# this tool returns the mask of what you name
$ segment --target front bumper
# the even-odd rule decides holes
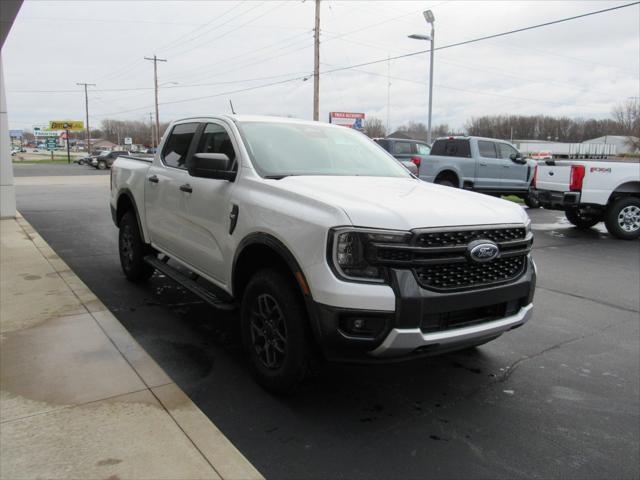
[[[385,339],[383,343],[370,353],[373,357],[391,357],[405,354],[409,352],[440,353],[451,350],[455,350],[482,343],[493,339],[505,332],[521,326],[530,318],[533,308],[532,303],[521,308],[516,314],[497,320],[467,327],[432,333],[423,333],[420,328],[408,329],[394,328]]]
[[[392,283],[396,299],[395,312],[373,310],[339,308],[307,301],[315,335],[326,357],[330,360],[368,362],[388,361],[392,359],[409,359],[419,355],[432,355],[483,343],[523,324],[531,317],[536,280],[536,266],[528,255],[526,269],[517,279],[505,284],[464,291],[438,292],[421,288],[410,270],[392,269]],[[347,328],[355,319],[363,319],[379,327],[368,335],[355,334]]]

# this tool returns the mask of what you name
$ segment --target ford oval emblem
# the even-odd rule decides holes
[[[481,263],[492,261],[499,256],[500,250],[496,244],[488,240],[478,240],[468,245],[468,254],[471,260]]]

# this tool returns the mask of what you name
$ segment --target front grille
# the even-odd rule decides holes
[[[504,282],[515,279],[524,271],[526,255],[502,258],[486,263],[472,263],[468,261],[457,263],[449,263],[432,265],[416,268],[414,270],[419,283],[423,288],[440,290],[469,288],[485,286]]]
[[[531,249],[533,238],[524,226],[505,225],[505,226],[470,227],[466,229],[455,229],[446,231],[424,230],[414,230],[412,240],[406,244],[372,243],[365,248],[366,260],[373,265],[401,269],[411,269],[421,287],[428,290],[445,291],[482,288],[515,280],[526,270],[527,256]],[[473,260],[470,255],[469,244],[477,240],[493,241],[499,247],[499,256],[495,259],[484,263]]]
[[[442,231],[421,233],[416,240],[417,245],[425,247],[449,247],[466,245],[475,240],[481,239],[486,240],[490,240],[496,243],[524,239],[526,235],[526,231],[524,227],[513,227],[511,228],[489,228],[453,231]]]

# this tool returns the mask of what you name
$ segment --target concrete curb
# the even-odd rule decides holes
[[[63,311],[58,318],[76,318],[76,316],[89,314],[91,318],[139,379],[145,387],[142,391],[149,392],[197,451],[202,458],[213,470],[213,478],[217,477],[225,479],[263,479],[261,475],[143,349],[105,306],[77,276],[22,216],[18,214],[15,220],[21,229],[54,271],[47,274],[52,280],[57,275],[76,298],[81,306],[81,311],[74,307]],[[8,334],[18,333],[31,326],[23,326]],[[2,419],[4,425],[21,417]],[[70,471],[68,478],[75,476],[81,471]],[[14,467],[5,473],[20,473]],[[148,442],[154,442],[154,437],[149,437]],[[46,415],[49,413],[38,413],[34,415]],[[127,442],[128,438],[122,438],[122,442]],[[190,476],[185,470],[185,476]]]

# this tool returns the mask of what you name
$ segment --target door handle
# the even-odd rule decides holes
[[[148,176],[148,181],[152,183],[159,183],[159,177],[158,179],[157,175],[153,175],[149,177]]]
[[[193,192],[193,190],[191,186],[187,183],[180,186],[179,189],[184,192],[191,193]]]
[[[508,165],[502,165],[503,168],[510,168],[510,166]]]
[[[480,162],[479,165],[482,166],[487,166],[487,163]]]

